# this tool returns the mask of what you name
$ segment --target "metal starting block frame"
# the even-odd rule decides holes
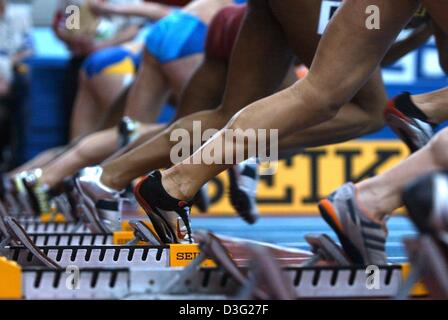
[[[34,234],[29,234],[30,239],[38,246],[85,246],[104,245],[108,245],[113,244],[113,234],[103,234],[81,233],[60,233],[50,234],[46,233],[40,234],[36,233]]]
[[[198,251],[195,259],[186,267],[172,267],[168,268],[169,264],[158,266],[147,264],[155,259],[147,258],[152,254],[159,254],[159,263],[166,262],[169,248],[108,246],[95,246],[91,247],[46,247],[42,249],[47,256],[62,265],[79,267],[79,286],[71,286],[70,272],[63,269],[54,269],[38,267],[24,267],[21,272],[20,293],[16,298],[33,299],[156,299],[166,298],[177,299],[196,297],[244,298],[244,287],[239,279],[235,278],[235,271],[229,271],[222,267],[201,267],[206,255]],[[288,267],[279,269],[286,285],[292,289],[292,297],[297,299],[334,298],[392,298],[397,296],[405,281],[403,267],[399,265],[380,267],[380,289],[369,289],[366,284],[367,276],[365,268],[359,268],[351,266],[299,267]],[[22,247],[11,247],[12,258],[20,263],[24,260],[32,266],[34,256]],[[254,269],[238,268],[238,272],[246,279],[254,279]],[[185,246],[177,245],[178,253],[183,251]],[[16,262],[11,262],[18,269],[22,269]],[[226,262],[216,254],[221,263]],[[145,251],[147,259],[142,258]],[[0,265],[0,279],[2,269]]]
[[[55,269],[66,268],[71,265],[80,268],[127,268],[136,267],[165,268],[171,266],[185,266],[199,254],[199,245],[173,245],[169,246],[161,245],[136,245],[142,240],[146,239],[146,235],[138,233],[142,227],[140,223],[134,223],[134,232],[125,231],[114,234],[28,234],[20,223],[13,218],[6,218],[5,224],[9,237],[2,242],[1,254],[11,260],[17,262],[21,267],[36,266],[45,266]],[[125,245],[112,245],[113,242],[122,241]],[[146,233],[151,233],[145,226]],[[133,245],[126,245],[129,241]]]
[[[8,257],[21,270],[21,297],[27,299],[124,299],[129,297],[151,299],[158,299],[162,296],[181,298],[187,296],[219,296],[237,298],[267,298],[272,297],[258,287],[266,275],[257,274],[257,268],[238,267],[219,238],[209,232],[196,233],[196,238],[200,239],[200,245],[144,246],[89,245],[83,246],[22,246],[12,245],[5,248]],[[380,267],[380,288],[368,289],[366,268],[343,265],[347,262],[341,259],[338,266],[289,266],[278,270],[281,282],[290,293],[290,298],[389,298],[396,297],[404,283],[402,266],[390,266]],[[308,237],[318,257],[324,258],[338,247],[327,236]],[[69,269],[79,270],[79,277],[74,289],[71,281]],[[24,229],[10,221],[8,226],[13,228],[17,234],[22,234],[19,240],[29,242],[18,229]],[[220,267],[216,268],[203,267],[207,257],[211,259]],[[271,249],[264,248],[258,255],[267,256]],[[271,261],[276,261],[273,255]]]
[[[49,222],[23,221],[20,223],[28,234],[39,233],[37,234],[48,233],[67,233],[65,234],[72,233],[91,233],[90,229],[84,224],[80,225],[78,223],[70,222]]]
[[[104,246],[44,246],[38,248],[45,256],[55,262],[61,268],[66,268],[69,266],[75,266],[79,268],[138,268],[142,267],[146,268],[169,267],[169,256],[168,247],[136,246],[119,246],[108,245]],[[42,266],[42,262],[24,246],[12,246],[7,248],[7,253],[6,257],[24,267],[31,266]]]
[[[125,299],[129,297],[151,299],[157,299],[161,296],[180,299],[184,296],[203,296],[208,295],[230,297],[238,297],[240,285],[224,271],[218,268],[202,268],[191,274],[185,276],[185,269],[178,268],[166,269],[81,269],[79,275],[78,286],[70,286],[71,275],[62,270],[56,270],[25,268],[22,274],[22,298],[27,299]],[[294,289],[294,295],[296,299],[330,298],[392,298],[396,296],[403,283],[400,265],[380,268],[381,280],[381,285],[379,290],[368,290],[365,284],[365,269],[360,269],[345,267],[289,268],[283,269],[283,273]],[[172,286],[173,279],[179,280]]]

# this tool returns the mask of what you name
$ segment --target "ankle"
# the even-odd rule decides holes
[[[174,172],[170,172],[172,169],[162,172],[162,185],[167,193],[172,197],[179,200],[183,200],[188,201],[194,197],[194,194],[192,195],[189,187],[188,180],[184,179],[178,175]]]
[[[362,210],[366,217],[374,221],[378,222],[382,222],[387,214],[381,207],[382,201],[379,200],[382,198],[376,190],[368,187],[365,183],[360,183],[356,185],[356,196],[357,204]]]
[[[120,190],[122,190],[127,187],[126,186],[122,186],[124,185],[112,174],[103,169],[103,171],[100,177],[100,183],[107,187],[108,188],[119,191]]]
[[[444,121],[444,119],[439,119],[440,115],[440,111],[441,109],[442,111],[445,106],[442,104],[425,100],[424,97],[418,95],[416,96],[410,96],[411,100],[414,104],[419,109],[427,116],[427,120],[432,124],[439,124],[439,123]]]

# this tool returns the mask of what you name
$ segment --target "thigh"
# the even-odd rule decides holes
[[[250,103],[274,93],[280,86],[290,67],[293,59],[293,55],[288,45],[281,27],[273,16],[266,0],[253,0],[248,3],[247,13],[244,20],[230,59],[225,94],[223,100],[223,112],[230,114],[235,113]]]
[[[320,42],[306,81],[311,84],[316,95],[325,92],[327,97],[331,97],[336,107],[350,100],[367,82],[376,69],[387,51],[399,33],[411,18],[418,5],[416,0],[399,0],[392,2],[388,0],[346,0],[330,22]],[[368,16],[365,11],[369,5],[376,5],[380,11],[380,29],[369,30],[366,26],[366,20]]]
[[[218,60],[209,58],[205,58],[204,60],[194,73],[182,94],[180,103],[177,111],[175,120],[190,114],[201,111],[218,107],[220,105],[224,93],[227,73],[227,63],[222,60]]]
[[[448,1],[444,0],[421,0],[428,11],[430,13],[431,17],[442,30],[447,34],[448,34]]]
[[[181,58],[161,65],[161,69],[165,75],[168,82],[173,93],[178,97],[181,95],[182,91],[192,76],[195,71],[203,60],[203,54],[196,54]]]
[[[270,2],[271,10],[281,26],[289,45],[302,63],[309,67],[314,57],[320,38],[318,31],[319,17],[320,19],[321,0],[284,0],[280,1],[272,0]]]
[[[90,79],[90,88],[94,93],[97,99],[97,101],[101,110],[105,111],[109,110],[113,103],[120,95],[125,88],[129,77],[133,77],[132,73],[128,75],[116,74],[100,74]]]

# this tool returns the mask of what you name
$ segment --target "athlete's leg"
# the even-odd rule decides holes
[[[197,113],[179,120],[162,133],[150,141],[113,161],[104,164],[102,179],[103,183],[113,188],[120,189],[128,185],[130,181],[153,169],[165,167],[170,165],[170,153],[175,142],[170,141],[171,132],[177,128],[185,129],[191,133],[193,126],[193,121],[201,121],[202,129],[211,128],[221,128],[233,114],[246,105],[275,91],[278,87],[288,70],[292,57],[280,27],[272,15],[266,1],[256,1],[250,1],[247,15],[234,48],[230,64],[225,95],[223,101],[223,105],[217,109]]]
[[[168,81],[159,64],[153,56],[145,49],[142,59],[142,63],[139,70],[135,82],[130,90],[126,106],[125,115],[145,123],[154,123],[157,119],[161,108],[167,100],[170,90]]]
[[[11,177],[21,172],[43,167],[44,166],[53,160],[61,154],[65,148],[64,146],[62,147],[58,147],[50,149],[47,150],[41,153],[31,160],[24,164],[16,168],[8,173],[8,176]]]
[[[321,124],[287,136],[279,141],[279,149],[280,153],[290,154],[304,149],[305,148],[315,147],[344,142],[376,131],[384,127],[384,122],[383,113],[387,102],[387,98],[381,76],[380,70],[378,70],[365,87],[360,90],[353,101],[344,105],[334,118]]]
[[[409,21],[418,4],[415,0],[402,0],[392,3],[386,0],[364,1],[349,0],[344,2],[328,27],[321,41],[308,76],[291,87],[272,96],[258,101],[250,105],[237,114],[229,123],[225,129],[267,129],[278,129],[281,138],[295,131],[305,129],[328,120],[335,116],[342,105],[352,98],[367,81],[402,28]],[[175,198],[186,199],[193,197],[202,185],[216,175],[230,166],[228,165],[190,165],[186,162],[175,166],[164,172],[162,180],[167,191]],[[378,31],[366,29],[366,10],[369,5],[377,5],[381,12],[381,27]],[[224,130],[203,147],[221,150],[224,139]],[[223,150],[223,155],[234,150],[245,150],[247,146],[243,141],[240,146],[231,144],[232,150]],[[276,106],[276,116],[272,117],[272,105]]]
[[[72,141],[68,145],[44,151],[33,159],[9,172],[8,175],[11,177],[21,172],[31,170],[38,168],[43,168],[58,160],[59,157],[73,148],[86,137],[80,137]],[[96,129],[93,131],[100,131],[115,127],[123,116],[123,111],[125,106],[127,94],[129,89],[127,87],[112,104],[112,105],[108,113],[103,115],[101,120],[96,125]],[[83,167],[82,162],[78,163],[81,169]],[[104,143],[110,142],[108,139]],[[143,131],[145,129],[143,125],[142,127]],[[112,144],[117,142],[112,141]]]
[[[51,187],[62,181],[63,178],[74,173],[81,168],[101,162],[113,153],[117,149],[118,143],[118,136],[116,128],[112,128],[88,136],[63,155],[49,165],[44,168],[41,181]],[[147,120],[149,112],[145,115],[142,114],[143,105],[147,106],[146,110],[148,111],[150,106],[155,106],[158,114],[159,107],[166,99],[168,93],[165,78],[157,62],[152,58],[150,54],[145,53],[143,59],[143,65],[133,86],[130,91],[127,103],[126,115],[133,117],[140,120]],[[142,118],[136,117],[137,113],[144,117]],[[137,100],[139,103],[134,104]]]
[[[104,130],[116,126],[123,117],[126,104],[132,85],[132,82],[123,90],[117,98],[112,104],[108,113],[104,114],[102,118],[98,123],[95,131]]]
[[[401,197],[401,192],[404,186],[414,179],[427,173],[434,171],[448,168],[448,129],[444,129],[433,138],[429,144],[400,163],[397,166],[386,172],[373,178],[363,181],[357,184],[358,198],[359,203],[365,208],[366,214],[375,220],[382,220],[385,216],[390,214],[395,210],[402,206]]]
[[[227,69],[227,64],[225,61],[208,58],[206,57],[194,73],[187,85],[181,96],[180,103],[175,116],[174,122],[188,115],[220,105],[225,88]],[[166,129],[169,125],[147,126],[143,124],[137,139],[124,148],[121,149],[109,158],[108,161],[115,159],[150,140]]]
[[[91,131],[96,125],[101,114],[91,90],[89,80],[85,72],[81,71],[80,74],[80,85],[75,101],[71,118],[70,131],[70,140],[74,140],[81,135]]]
[[[191,55],[162,64],[161,63],[161,68],[166,76],[167,80],[172,91],[175,97],[180,98],[183,90],[186,85],[191,78],[195,71],[204,59],[203,53]]]
[[[428,121],[432,123],[438,124],[448,119],[448,87],[441,89],[433,92],[410,96],[415,105],[428,117]]]
[[[60,156],[48,165],[42,168],[42,172],[41,183],[47,185],[51,188],[57,186],[66,177],[74,174],[82,167],[96,164],[100,162],[116,150],[118,142],[118,133],[116,128],[113,128],[95,133],[88,136],[83,139],[72,148]]]
[[[120,96],[123,91],[134,75],[134,73],[130,73],[128,74],[103,74],[96,76],[91,79],[91,87],[94,94],[98,103],[98,106],[102,113],[103,114],[108,113],[111,108],[113,104]]]
[[[448,35],[448,2],[444,1],[434,0],[422,0],[423,3],[425,7],[428,11],[430,15],[433,20],[441,30],[445,32],[444,33]]]
[[[177,80],[173,78],[173,88],[180,87],[179,83],[187,83],[187,85],[180,96],[180,102],[173,122],[174,122],[188,115],[205,110],[216,108],[221,102],[225,89],[227,73],[227,63],[222,60],[213,59],[205,56],[202,62],[191,77],[187,79],[178,80],[180,76],[177,73],[169,72],[177,78]],[[168,69],[172,69],[176,66],[173,63],[163,66]],[[179,88],[175,91],[179,92]]]
[[[67,176],[74,173],[81,168],[87,166],[101,162],[113,152],[117,147],[117,136],[115,127],[114,128],[91,135],[83,139],[76,145],[55,161],[43,168],[42,181],[50,186],[53,186],[60,182]],[[193,85],[190,90],[186,90],[183,99],[187,103],[192,103],[194,107],[204,109],[211,105],[218,105],[223,94],[223,83],[225,83],[225,73],[226,64],[219,61],[210,61],[204,64],[205,68],[200,70],[199,74],[193,78]],[[143,125],[139,131],[143,136],[146,136],[160,132],[167,126],[161,125]],[[208,88],[209,90],[200,92],[200,88]]]
[[[78,138],[94,131],[97,127],[98,123],[109,110],[114,101],[120,96],[125,86],[125,82],[126,75],[112,74],[99,74],[89,79],[85,73],[81,71],[81,85],[76,99],[71,121],[71,130],[70,134],[71,140]]]

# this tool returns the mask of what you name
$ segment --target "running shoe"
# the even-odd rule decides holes
[[[402,199],[411,219],[422,234],[430,234],[441,239],[448,242],[446,236],[448,232],[448,171],[439,171],[419,177],[404,187],[402,194]],[[439,235],[445,235],[440,238]]]
[[[319,206],[320,213],[324,219],[336,233],[342,245],[344,250],[354,263],[358,265],[375,265],[379,266],[387,264],[387,259],[385,251],[385,244],[387,236],[387,230],[385,224],[379,224],[366,217],[359,206],[356,199],[356,189],[354,183],[346,183],[326,199],[320,201]]]
[[[52,208],[51,201],[52,196],[51,191],[48,185],[46,185],[41,182],[42,170],[40,169],[37,169],[24,172],[22,174],[23,183],[27,191],[32,205],[36,213],[41,214],[47,214],[52,212]]]
[[[150,219],[160,239],[165,243],[193,243],[190,219],[190,215],[192,203],[188,201],[184,201],[173,198],[167,193],[162,184],[161,180],[162,176],[160,171],[154,171],[146,177],[139,181],[134,190],[134,193],[138,202],[143,208]]]
[[[15,175],[12,179],[13,184],[15,192],[15,196],[21,208],[26,215],[35,215],[39,213],[33,200],[25,183],[25,178],[27,174],[26,172],[22,172]]]
[[[140,122],[136,121],[129,117],[123,117],[120,122],[118,126],[119,140],[119,147],[121,148],[126,146],[136,139],[137,138],[138,130],[139,126],[140,128]]]
[[[194,198],[192,203],[196,206],[200,213],[207,213],[208,210],[210,206],[210,198],[208,194],[208,184],[206,183],[198,192]]]
[[[397,105],[401,103],[406,103],[403,101],[410,100],[409,93],[405,93],[389,101],[389,102],[384,112],[385,120],[387,124],[395,133],[408,147],[412,153],[417,151],[427,144],[434,134],[433,126],[429,123],[421,120],[415,117],[413,117],[404,113],[397,108]]]
[[[92,214],[96,214],[103,224],[105,224],[108,231],[115,231],[120,229],[121,225],[121,214],[119,208],[121,192],[109,188],[101,183],[100,180],[103,170],[99,165],[94,167],[87,167],[80,171],[75,179],[76,188],[90,210]]]
[[[231,204],[243,220],[250,224],[254,224],[258,220],[259,216],[256,201],[256,190],[259,179],[258,170],[258,164],[256,160],[252,159],[249,159],[235,166],[228,170],[229,182],[229,191]]]

